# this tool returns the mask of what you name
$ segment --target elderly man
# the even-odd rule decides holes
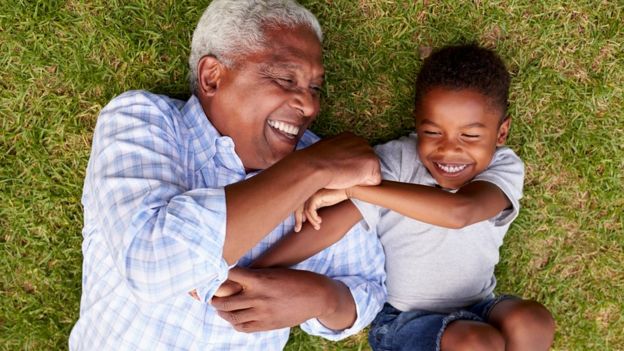
[[[306,332],[335,340],[357,333],[372,320],[385,299],[383,253],[375,236],[356,226],[341,242],[290,269],[246,269],[250,262],[289,231],[295,225],[291,213],[313,193],[322,188],[339,188],[360,184],[377,184],[380,180],[378,160],[364,140],[347,134],[319,142],[307,129],[319,112],[319,93],[323,78],[320,26],[313,15],[294,1],[215,0],[205,11],[193,36],[190,64],[193,96],[185,102],[141,91],[128,92],[114,99],[102,110],[95,131],[82,202],[84,206],[83,283],[80,316],[70,335],[69,345],[72,350],[161,350],[180,349],[203,350],[281,350],[287,341],[290,326],[300,325]],[[212,297],[228,276],[244,289],[229,297]]]

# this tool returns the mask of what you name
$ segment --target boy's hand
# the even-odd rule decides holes
[[[303,224],[307,219],[314,228],[319,231],[322,220],[317,211],[323,207],[331,206],[348,199],[347,189],[321,189],[311,197],[301,206],[295,211],[295,232],[299,232],[301,229]]]

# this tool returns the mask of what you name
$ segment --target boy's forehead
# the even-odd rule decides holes
[[[417,107],[415,114],[417,124],[422,125],[451,125],[465,127],[483,128],[496,127],[500,124],[501,118],[501,113],[500,109],[493,107],[492,103],[488,97],[472,89],[467,89],[457,90],[442,88],[434,88],[425,94]]]

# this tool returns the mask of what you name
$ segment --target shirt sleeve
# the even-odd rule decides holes
[[[308,320],[300,326],[307,333],[323,337],[330,340],[339,340],[355,334],[370,324],[382,307],[386,300],[385,273],[384,267],[385,261],[384,253],[375,231],[366,230],[361,224],[356,224],[345,237],[335,244],[318,254],[299,264],[296,268],[304,269],[317,268],[313,270],[342,282],[349,288],[355,302],[357,317],[353,325],[349,328],[338,331],[330,329],[324,326],[316,319]]]
[[[103,235],[112,259],[128,286],[138,298],[153,302],[161,301],[175,294],[185,293],[197,286],[209,286],[212,293],[227,276],[228,267],[221,254],[225,235],[225,196],[223,188],[205,189],[190,189],[188,176],[185,170],[185,153],[180,145],[179,127],[173,115],[180,112],[168,102],[151,95],[134,93],[121,95],[102,110],[95,129],[92,151],[86,176],[83,197],[85,212],[85,234]]]
[[[374,147],[376,153],[380,161],[381,175],[382,179],[393,181],[401,181],[401,162],[406,144],[414,143],[409,138],[403,137],[403,138],[378,145]],[[369,230],[376,227],[379,221],[382,208],[376,205],[356,199],[351,200],[358,209],[362,216],[365,229]]]
[[[486,181],[492,183],[501,189],[511,203],[511,207],[504,210],[495,217],[490,220],[497,226],[502,226],[510,223],[517,217],[520,207],[519,201],[522,196],[524,176],[524,165],[521,159],[510,149],[506,147],[501,147],[496,151],[492,160],[487,169],[475,177],[473,181]]]

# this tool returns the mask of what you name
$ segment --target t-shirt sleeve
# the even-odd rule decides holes
[[[490,220],[497,226],[502,226],[508,224],[516,218],[519,212],[520,206],[519,201],[522,196],[524,176],[524,165],[521,159],[510,149],[506,147],[502,147],[497,150],[490,164],[487,169],[475,177],[473,181],[486,181],[492,183],[501,189],[511,203],[511,207],[506,209]]]
[[[393,181],[400,181],[401,169],[401,158],[405,147],[405,143],[409,143],[408,138],[401,138],[401,139],[388,142],[374,147],[375,152],[379,158],[381,171],[382,179]],[[363,225],[368,230],[376,228],[378,222],[380,217],[380,207],[366,202],[354,199],[352,201],[360,212],[363,218]]]

